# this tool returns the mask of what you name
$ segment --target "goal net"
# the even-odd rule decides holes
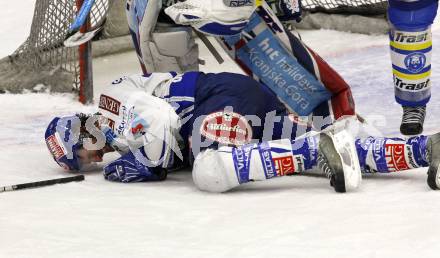
[[[319,12],[333,14],[347,14],[370,15],[380,15],[385,14],[387,6],[387,0],[301,0],[304,9],[310,12]]]
[[[63,45],[67,35],[70,24],[72,23],[81,5],[82,0],[36,0],[30,34],[24,43],[12,54],[0,60],[0,91],[14,93],[18,93],[24,90],[38,91],[42,89],[40,86],[50,87],[50,90],[56,92],[70,92],[74,91],[79,92],[81,89],[81,66],[88,60],[81,60],[80,56],[86,49],[79,47],[74,47],[68,48]],[[96,0],[91,12],[86,26],[92,27],[102,20],[106,15],[110,4],[109,0]]]
[[[388,32],[388,24],[386,18],[386,13],[388,2],[387,0],[301,0],[305,11],[303,15],[303,20],[300,24],[295,24],[295,27],[302,29],[328,29],[358,33],[369,34],[383,34]]]
[[[14,53],[0,60],[0,90],[14,93],[21,92],[25,89],[31,90],[41,90],[43,85],[56,92],[76,92],[80,93],[80,99],[84,101],[84,91],[83,87],[90,87],[84,85],[85,81],[91,82],[93,78],[87,78],[87,69],[90,73],[91,68],[83,65],[91,62],[91,55],[86,55],[90,48],[78,47],[66,48],[63,44],[69,28],[75,17],[83,0],[36,0],[30,35],[27,39]],[[111,53],[122,49],[131,49],[130,37],[126,36],[126,40],[122,43],[114,37],[118,37],[128,34],[128,29],[125,16],[125,0],[96,0],[91,12],[87,25],[92,27],[106,18],[106,25],[99,38],[109,38],[107,45],[109,50],[103,50],[107,53]],[[345,15],[385,15],[387,1],[381,0],[302,0],[303,8],[307,12],[303,23],[312,28],[320,27],[330,23],[327,17],[325,21],[311,19],[307,13]],[[102,51],[103,47],[97,47],[94,49]],[[273,0],[266,0],[270,5]],[[98,40],[92,44],[98,44]],[[90,95],[88,101],[92,101]]]

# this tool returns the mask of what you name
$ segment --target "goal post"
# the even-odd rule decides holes
[[[93,74],[92,51],[92,43],[93,42],[89,41],[82,44],[78,47],[78,54],[79,76],[79,101],[84,104],[88,104],[93,102]],[[91,25],[91,19],[90,14],[84,24],[80,29],[80,33],[85,33],[90,29]],[[81,10],[80,9],[84,2],[84,0],[76,0],[76,4],[77,10]]]

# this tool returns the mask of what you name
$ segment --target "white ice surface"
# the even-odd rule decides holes
[[[106,182],[99,172],[88,173],[84,182],[0,194],[0,257],[189,257],[296,257],[355,258],[366,257],[440,257],[440,193],[429,190],[426,184],[426,169],[385,175],[367,175],[359,192],[336,195],[325,178],[298,176],[277,179],[243,186],[227,194],[209,194],[196,191],[188,171],[171,174],[166,182],[154,183],[122,184]],[[34,94],[14,95],[0,95],[0,186],[63,176],[67,175],[50,158],[43,139],[44,130],[51,118],[56,115],[70,114],[77,111],[91,112],[93,107],[80,105],[72,94]],[[359,113],[367,117],[385,114],[387,126],[378,126],[387,136],[397,133],[401,109],[394,102],[389,56],[386,36],[368,36],[330,31],[301,32],[303,39],[327,59],[352,85]],[[95,84],[99,87],[123,74],[139,72],[134,52],[99,59],[94,62]],[[434,85],[433,96],[428,112],[426,131],[431,133],[439,130],[439,83],[440,51],[434,51],[433,76]],[[218,66],[203,48],[202,57],[209,62],[204,71],[239,71],[229,60],[224,66]],[[4,16],[1,9],[0,20],[2,38],[4,25],[13,24],[14,15]],[[17,46],[24,37],[14,30]],[[440,42],[440,31],[434,30],[434,42]],[[0,40],[0,49],[7,48],[7,42]]]

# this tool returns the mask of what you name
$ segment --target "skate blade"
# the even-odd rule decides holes
[[[430,165],[428,171],[428,175],[427,182],[429,187],[434,190],[440,190],[440,161],[437,159],[432,158],[434,150],[434,144],[440,144],[440,133],[435,134],[429,137],[428,142],[427,148],[428,148],[430,154],[428,158]]]
[[[429,186],[432,190],[440,190],[439,185],[440,187],[440,166],[436,167],[438,168],[432,167],[430,165],[428,172],[428,177],[427,182]]]
[[[329,135],[332,139],[334,143],[336,149],[341,158],[344,173],[345,185],[346,191],[353,191],[359,188],[361,184],[362,179],[362,175],[361,170],[359,163],[359,159],[356,151],[356,147],[354,143],[355,142],[353,138],[349,132],[345,130],[341,130],[335,133],[329,133]]]

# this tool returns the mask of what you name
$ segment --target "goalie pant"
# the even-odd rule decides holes
[[[260,181],[282,176],[303,172],[316,167],[319,137],[315,136],[297,140],[290,140],[286,139],[246,145],[239,147],[222,147],[217,150],[206,150],[198,155],[194,163],[193,174],[193,181],[200,190],[212,192],[224,192],[240,185],[253,181]],[[356,140],[356,147],[361,167],[364,173],[375,172],[387,173],[428,166],[426,159],[426,150],[427,136],[418,136],[407,140],[396,138],[377,138],[371,137]]]
[[[389,0],[388,18],[391,24],[390,41],[391,54],[396,101],[403,106],[415,107],[418,106],[424,106],[429,102],[431,95],[431,63],[432,39],[431,26],[436,16],[438,5],[438,0]]]

